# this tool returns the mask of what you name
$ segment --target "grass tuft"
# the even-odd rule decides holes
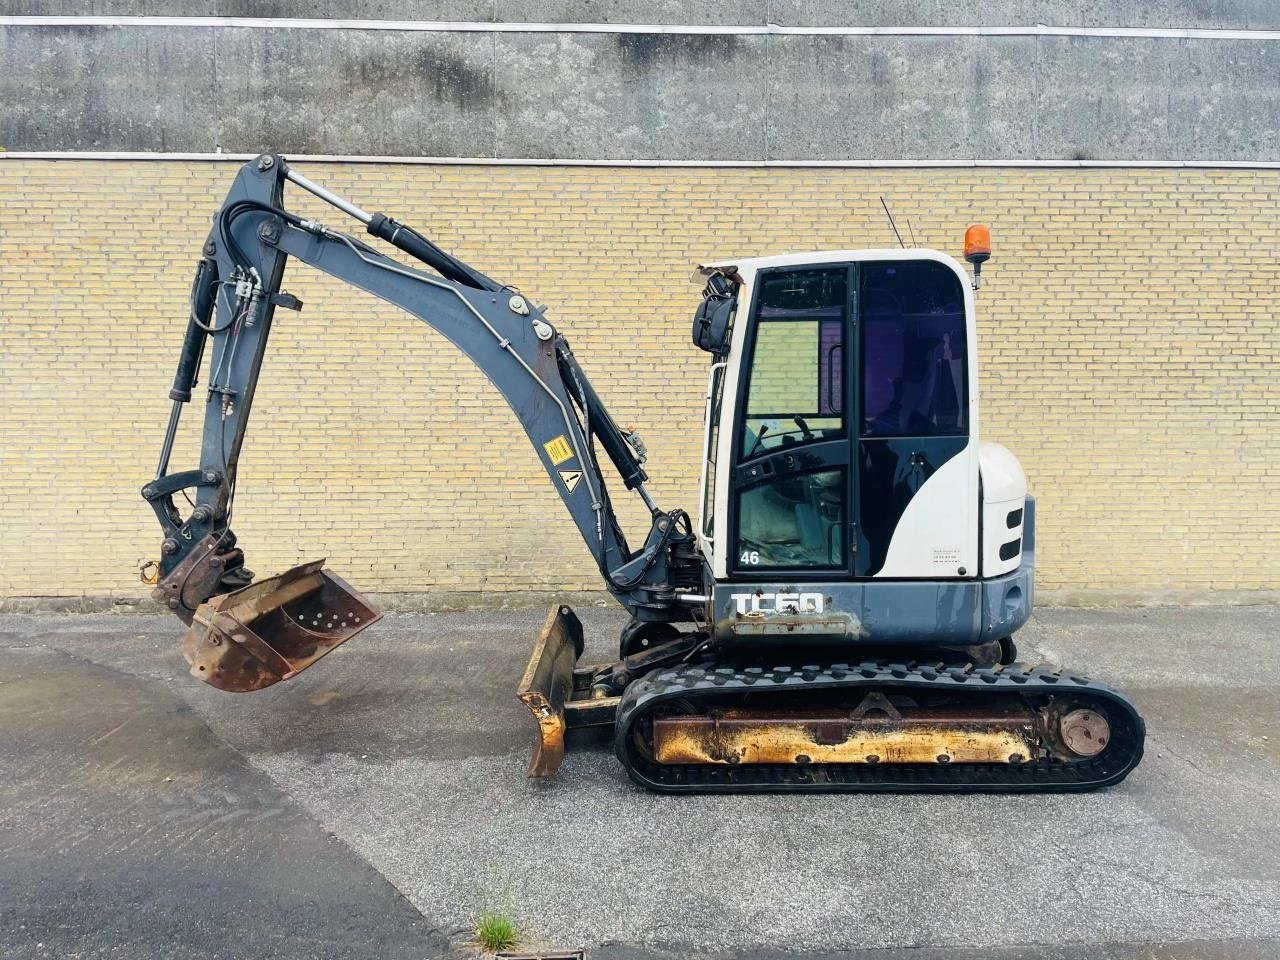
[[[486,951],[493,953],[511,948],[517,942],[518,928],[513,918],[498,912],[486,912],[481,916],[476,928],[477,940]]]

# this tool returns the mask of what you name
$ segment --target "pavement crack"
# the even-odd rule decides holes
[[[132,722],[132,718],[128,718],[90,742],[94,745],[96,745],[109,738],[127,726]]]
[[[1219,783],[1225,778],[1230,780],[1233,786],[1257,798],[1273,803],[1275,798],[1271,792],[1259,790],[1241,781],[1237,778],[1230,778],[1221,773],[1217,773],[1206,770],[1195,761],[1171,748],[1165,743],[1157,745],[1159,753],[1166,754],[1190,767],[1203,778]]]

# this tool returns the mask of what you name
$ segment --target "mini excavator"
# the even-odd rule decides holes
[[[616,600],[629,614],[614,663],[583,664],[583,626],[568,605],[551,609],[517,693],[539,725],[530,776],[551,777],[564,760],[566,730],[611,727],[616,755],[636,784],[667,793],[858,791],[943,792],[1085,791],[1120,782],[1142,758],[1145,724],[1125,694],[1072,672],[1019,664],[1013,637],[1032,611],[1036,510],[1022,468],[1009,449],[980,439],[974,292],[990,248],[986,227],[970,226],[964,253],[975,274],[944,253],[918,248],[845,250],[738,259],[701,265],[692,342],[709,355],[698,517],[659,506],[646,489],[645,444],[611,417],[565,338],[533,299],[461,262],[405,223],[365,211],[298,173],[280,155],[264,154],[242,167],[216,217],[194,274],[187,325],[171,393],[172,409],[156,476],[141,489],[164,530],[160,558],[143,569],[156,601],[190,625],[181,646],[194,676],[225,691],[252,691],[292,678],[381,617],[373,606],[319,560],[255,581],[231,527],[238,461],[275,310],[303,307],[280,287],[287,262],[299,261],[400,307],[444,335],[488,376],[512,408]],[[415,262],[412,267],[350,234],[288,212],[283,203],[287,183],[318,197]],[[194,394],[208,353],[199,469],[168,469],[181,413]],[[631,546],[615,516],[602,462],[617,472],[609,481],[642,500],[651,522],[638,547]]]

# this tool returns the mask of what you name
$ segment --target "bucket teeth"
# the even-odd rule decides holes
[[[198,608],[181,648],[194,676],[224,691],[252,692],[293,677],[382,617],[381,613],[337,575],[323,569],[324,559],[295,567],[284,574],[254,583],[234,592],[213,597]]]

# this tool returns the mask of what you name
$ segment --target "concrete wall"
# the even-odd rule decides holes
[[[996,248],[980,298],[982,430],[1019,453],[1039,500],[1041,587],[1130,590],[1274,588],[1280,581],[1280,448],[1273,442],[1280,392],[1274,357],[1280,340],[1279,171],[1115,170],[871,170],[567,168],[312,163],[303,171],[368,207],[404,217],[488,273],[546,301],[619,422],[636,424],[650,446],[653,491],[662,504],[695,509],[707,357],[690,346],[689,319],[698,295],[689,268],[696,259],[893,243],[877,198],[883,193],[923,243],[956,252],[968,221],[990,221]],[[210,217],[235,172],[233,162],[9,161],[0,163],[0,594],[141,597],[135,565],[158,554],[159,528],[136,491],[152,474],[169,407],[166,397],[183,328],[190,275]],[[530,447],[496,391],[451,346],[420,323],[303,267],[293,267],[284,286],[307,302],[302,315],[283,312],[273,334],[242,463],[234,523],[253,569],[264,575],[321,555],[360,588],[389,592],[518,591],[598,588],[595,570]],[[189,416],[173,467],[195,466],[195,418]],[[634,500],[616,496],[630,531],[645,526]],[[328,215],[295,190],[289,204],[304,215]]]
[[[285,17],[414,20],[577,23],[746,24],[882,26],[1037,25],[1186,28],[1280,29],[1280,10],[1272,0],[1059,0],[0,0],[0,15],[100,15]]]
[[[1080,159],[1280,161],[1280,41],[1218,37],[674,35],[643,33],[405,31],[133,25],[116,26],[0,25],[0,145],[11,152],[51,150],[240,152],[623,160]],[[390,3],[299,2],[194,4],[96,0],[93,13],[410,18],[513,22],[634,22],[685,25],[896,26],[1088,26],[1279,29],[1280,4],[1255,0],[1178,0],[1133,5],[1120,0],[873,3],[732,2],[590,3],[580,0],[469,0]],[[0,8],[7,16],[85,12],[85,4],[8,0]]]

